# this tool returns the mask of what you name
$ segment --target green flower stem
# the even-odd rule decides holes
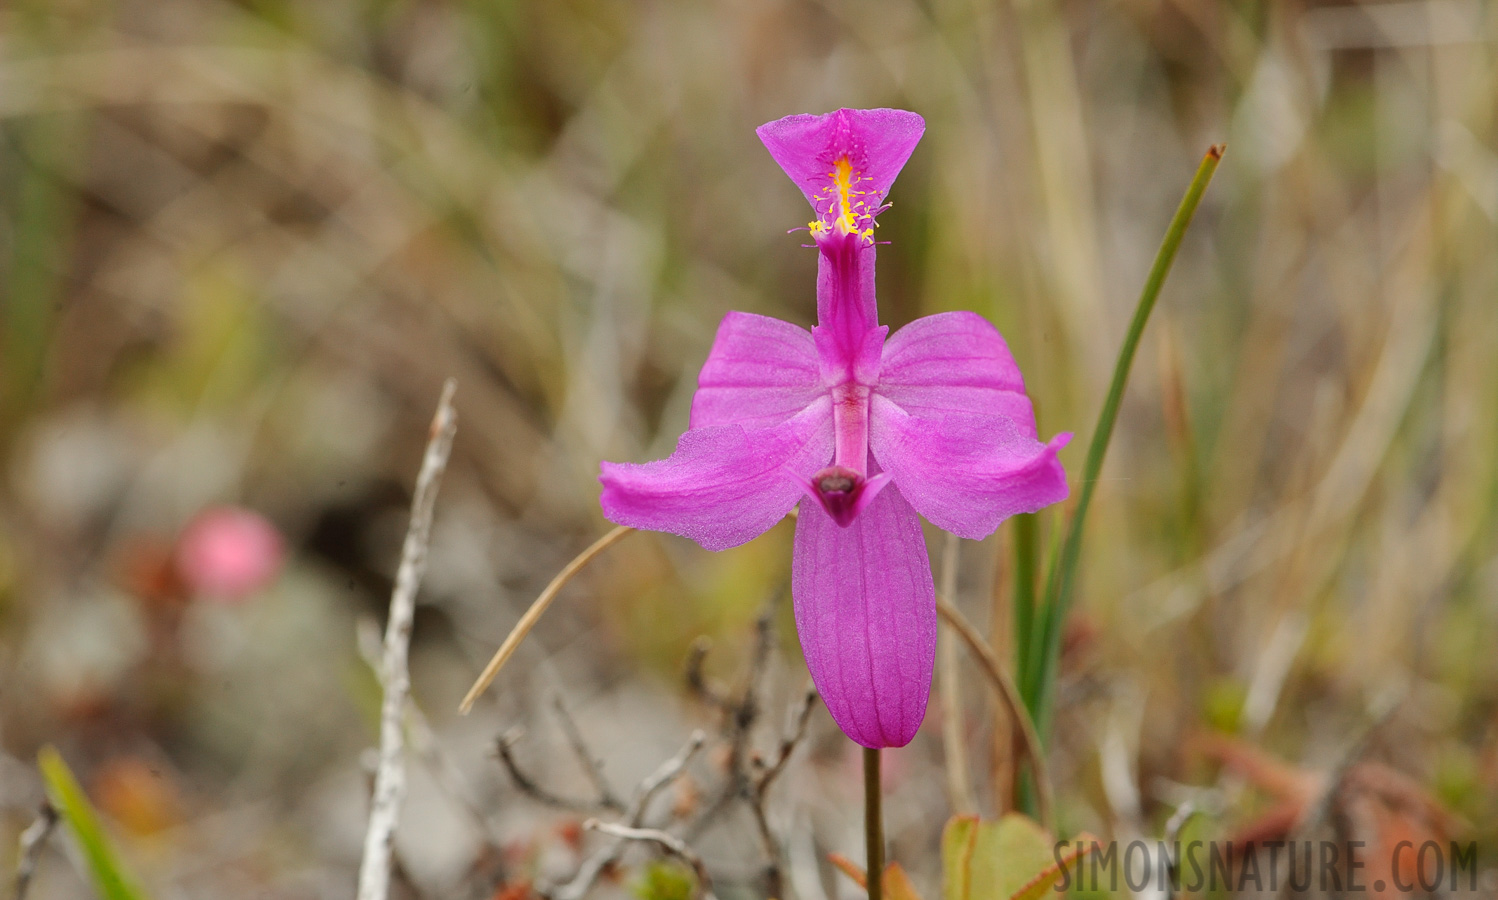
[[[867,889],[869,900],[882,900],[882,874],[884,867],[884,843],[881,802],[880,750],[872,748],[863,748],[865,800],[865,817],[867,848]]]
[[[1029,678],[1021,679],[1042,740],[1048,735],[1063,625],[1070,606],[1086,518],[1116,421],[1132,363],[1144,330],[1186,230],[1219,163],[1225,146],[1215,144],[1205,155],[1168,228],[1147,279],[1116,362],[1112,380],[1089,446],[1080,483],[1078,501],[1059,551],[1046,580],[1038,647],[1039,653],[1027,654]]]

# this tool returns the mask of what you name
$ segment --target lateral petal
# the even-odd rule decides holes
[[[604,487],[600,500],[605,517],[616,524],[674,533],[692,539],[708,550],[721,550],[742,544],[767,530],[788,513],[802,495],[802,487],[790,473],[808,475],[827,465],[833,450],[830,398],[823,397],[775,427],[749,430],[738,424],[694,428],[683,434],[670,458],[642,464],[603,462],[600,480]]]
[[[878,391],[912,415],[935,416],[949,411],[1003,416],[1034,438],[1036,433],[1032,406],[1025,392],[1023,377],[1001,334],[991,323],[973,312],[961,311],[934,315],[915,320],[891,335],[883,347]]]
[[[847,527],[841,527],[816,504],[802,503],[796,526],[792,574],[793,601],[798,634],[814,682],[834,720],[850,739],[866,747],[898,747],[910,742],[924,718],[933,671],[937,629],[934,586],[919,518],[893,484],[885,488]]]
[[[691,428],[735,424],[751,429],[776,425],[794,416],[826,393],[820,379],[818,354],[811,333],[791,323],[770,317],[730,311],[721,322],[712,348],[698,378],[698,389],[692,401]]]
[[[875,458],[916,510],[938,527],[970,539],[981,539],[992,533],[1004,519],[1016,514],[1036,511],[1069,496],[1066,475],[1056,453],[1070,441],[1070,433],[1059,434],[1044,444],[1035,439],[1033,423],[1003,416],[954,412],[912,416],[886,396],[874,395],[871,405],[870,447]]]

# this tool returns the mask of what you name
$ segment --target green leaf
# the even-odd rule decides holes
[[[1026,670],[1021,673],[1020,687],[1043,741],[1050,722],[1054,683],[1059,663],[1062,628],[1070,606],[1086,518],[1116,421],[1132,363],[1144,330],[1186,230],[1217,167],[1224,148],[1214,145],[1203,159],[1167,229],[1143,289],[1118,356],[1109,389],[1091,439],[1080,480],[1077,503],[1058,553],[1053,559],[1046,578],[1042,608],[1038,608],[1025,658]]]
[[[1054,862],[1052,839],[1040,825],[1019,813],[1010,813],[996,821],[978,825],[969,870],[969,900],[993,900],[1010,897],[1023,888],[1039,873]]]
[[[982,822],[975,816],[955,816],[944,827],[941,846],[943,870],[942,900],[1043,900],[1053,894],[1065,873],[1076,875],[1080,859],[1100,846],[1096,838],[1084,832],[1061,847],[1042,826],[1020,813],[1011,813],[994,822]],[[1088,896],[1096,900],[1112,900],[1112,893],[1097,892]],[[1074,899],[1081,896],[1075,888],[1069,893]],[[1072,880],[1070,884],[1081,888],[1080,881]]]
[[[943,831],[941,846],[943,877],[942,900],[968,900],[970,889],[969,869],[980,822],[975,815],[956,816],[949,820]]]
[[[38,764],[51,801],[71,831],[98,892],[106,900],[145,900],[145,896],[126,875],[93,807],[73,774],[57,751],[49,745],[39,751]]]
[[[1083,833],[1068,845],[1066,852],[1057,857],[1053,851],[1053,862],[1034,877],[1018,891],[1011,896],[1009,900],[1039,900],[1048,895],[1061,879],[1063,874],[1073,866],[1083,856],[1098,846],[1097,839],[1089,834]]]
[[[948,821],[942,836],[943,900],[1042,900],[1053,891],[1063,875],[1077,860],[1097,846],[1096,838],[1084,834],[1068,844],[1059,858],[1054,840],[1043,827],[1022,814],[1011,813],[994,822],[981,822],[974,816],[957,816]]]

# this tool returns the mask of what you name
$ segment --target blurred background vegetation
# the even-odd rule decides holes
[[[438,743],[418,766],[397,846],[408,896],[479,897],[576,866],[579,818],[525,798],[492,757],[495,735],[524,724],[516,755],[560,793],[587,790],[552,703],[562,697],[617,786],[632,784],[716,716],[680,678],[693,639],[714,637],[707,673],[733,685],[747,672],[756,616],[786,590],[789,529],[720,555],[668,536],[631,537],[570,588],[471,717],[453,712],[470,680],[541,586],[606,527],[597,509],[597,461],[655,459],[673,447],[719,317],[735,308],[811,324],[815,257],[789,229],[806,221],[804,202],[753,137],[764,120],[845,106],[900,106],[923,114],[929,127],[881,217],[880,312],[891,326],[943,309],[975,309],[1000,325],[1026,374],[1044,433],[1078,432],[1063,460],[1076,472],[1137,292],[1172,209],[1209,143],[1230,145],[1147,332],[1094,508],[1064,662],[1052,757],[1061,828],[1153,837],[1183,801],[1207,812],[1219,837],[1268,828],[1330,774],[1367,759],[1381,785],[1341,791],[1340,815],[1357,836],[1460,831],[1491,861],[1498,839],[1498,17],[1487,0],[1322,3],[1185,0],[718,0],[333,0],[17,0],[0,11],[0,855],[9,860],[41,797],[37,748],[57,744],[155,897],[349,897],[363,829],[379,690],[358,650],[358,625],[383,618],[421,448],[442,378],[458,378],[459,431],[437,518],[413,649],[414,691]],[[974,677],[957,705],[970,779],[954,784],[945,766],[939,702],[918,739],[887,762],[891,851],[933,896],[940,825],[955,808],[1000,812],[1012,794],[1012,736]],[[856,756],[820,709],[769,805],[801,900],[839,896],[821,854],[861,855]],[[282,536],[274,573],[231,597],[201,588],[183,563],[189,525],[223,506],[256,511]],[[958,605],[1008,645],[1009,526],[958,554]],[[735,812],[701,837],[721,896],[755,896],[762,859],[749,818]],[[770,748],[806,675],[782,601],[756,742]],[[42,857],[32,897],[85,897],[89,890],[55,847]],[[599,891],[636,884],[642,853]],[[705,785],[724,762],[707,753],[695,777]]]

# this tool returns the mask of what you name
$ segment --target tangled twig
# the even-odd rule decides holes
[[[608,868],[618,862],[629,840],[651,840],[682,859],[696,859],[700,883],[707,885],[706,874],[690,844],[716,822],[724,811],[740,801],[749,807],[768,862],[764,874],[769,896],[783,896],[783,850],[771,827],[766,807],[769,791],[787,767],[796,747],[803,741],[817,695],[809,686],[789,712],[786,727],[768,760],[753,750],[750,737],[761,715],[760,688],[774,649],[774,604],[773,600],[758,618],[749,671],[742,690],[736,691],[707,679],[703,668],[711,643],[704,638],[694,643],[685,668],[686,682],[692,693],[723,715],[722,737],[724,782],[679,835],[644,822],[654,797],[677,778],[706,739],[699,731],[679,753],[638,784],[627,807],[615,800],[602,773],[602,763],[590,752],[575,722],[559,707],[568,740],[599,792],[599,799],[574,799],[553,792],[523,770],[512,751],[522,732],[515,728],[497,741],[497,755],[520,791],[540,803],[555,808],[595,815],[605,811],[621,812],[621,821],[611,826],[594,819],[592,829],[614,838],[583,860],[570,880],[560,885],[537,885],[537,891],[551,900],[580,900]]]
[[[758,754],[749,752],[749,739],[760,714],[759,687],[774,645],[774,615],[779,596],[769,603],[756,622],[756,636],[745,686],[735,701],[725,689],[709,683],[702,675],[702,667],[710,645],[703,640],[695,644],[687,668],[687,685],[706,702],[724,714],[724,728],[728,749],[726,760],[727,778],[720,791],[688,829],[688,840],[694,840],[708,830],[733,803],[742,802],[748,806],[763,844],[767,860],[764,876],[768,895],[775,898],[783,895],[783,853],[770,827],[766,806],[769,788],[783,771],[795,748],[803,738],[817,695],[814,689],[808,688],[791,714],[791,724],[781,739],[773,761],[767,765]]]
[[[782,739],[773,762],[767,766],[757,757],[753,759],[760,771],[753,783],[748,802],[769,861],[766,874],[770,897],[783,896],[783,861],[781,848],[770,827],[766,807],[768,789],[784,769],[796,747],[803,738],[818,695],[814,688],[808,687],[797,710],[793,714],[791,727]]]
[[[625,841],[640,841],[654,843],[686,863],[692,868],[697,880],[697,896],[706,900],[715,900],[711,887],[711,878],[700,856],[684,841],[671,833],[658,829],[636,828],[590,819],[584,822],[584,828],[613,836]]]
[[[643,827],[644,819],[653,800],[666,787],[678,778],[706,740],[705,733],[696,730],[678,753],[664,762],[649,776],[640,782],[624,817],[627,828],[636,829]],[[615,837],[613,841],[584,860],[571,882],[552,888],[538,887],[539,892],[556,900],[581,900],[605,869],[617,862],[627,844],[624,838]]]
[[[587,745],[575,721],[567,709],[562,697],[558,695],[553,698],[553,706],[560,720],[569,744],[583,766],[585,771],[597,790],[600,798],[599,805],[606,809],[618,812],[624,810],[624,804],[614,793],[604,773],[602,760],[593,753]]]
[[[15,886],[15,900],[24,900],[46,841],[54,830],[59,820],[59,815],[50,802],[43,801],[38,811],[37,818],[20,834],[19,847],[19,861],[17,867]]]
[[[568,798],[552,792],[523,770],[514,756],[513,748],[525,732],[518,726],[500,737],[496,743],[496,753],[516,787],[530,798],[546,806],[569,811],[592,814],[607,810],[623,811],[622,803],[616,807],[607,805],[607,799],[593,800]]]

